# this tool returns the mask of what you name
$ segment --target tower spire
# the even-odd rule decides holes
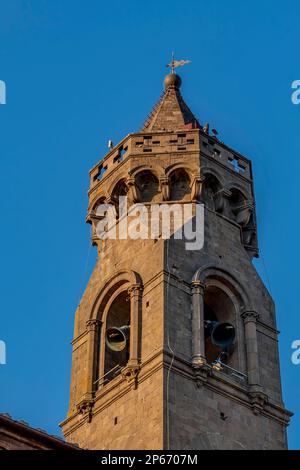
[[[171,73],[166,76],[164,80],[164,87],[165,89],[161,97],[148,116],[142,128],[142,132],[157,131],[172,131],[196,128],[200,128],[200,124],[185,102],[180,92],[180,87],[182,82],[180,76],[174,72],[175,68],[191,62],[188,60],[174,60],[174,53],[172,53],[172,61],[166,66],[171,69]]]

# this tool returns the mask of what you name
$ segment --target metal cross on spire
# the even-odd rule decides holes
[[[171,72],[172,74],[174,73],[174,69],[180,66],[182,66],[191,63],[191,61],[189,60],[175,60],[174,57],[174,52],[172,52],[172,60],[168,65],[167,63],[167,67],[171,68]]]

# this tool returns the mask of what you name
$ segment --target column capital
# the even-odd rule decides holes
[[[143,290],[143,288],[142,284],[136,283],[138,284],[132,284],[127,290],[127,291],[130,296],[130,297],[135,296],[139,296]]]
[[[99,328],[102,323],[99,319],[90,319],[86,321],[86,327],[88,331],[95,331]]]
[[[259,319],[260,315],[255,311],[251,310],[246,310],[241,313],[241,316],[245,323],[248,322],[255,322]]]
[[[160,175],[159,182],[162,184],[167,184],[169,183],[169,179],[167,175],[162,175],[161,177]]]
[[[191,288],[192,294],[198,294],[203,295],[204,293],[205,288],[205,284],[200,281],[196,280],[191,282]]]

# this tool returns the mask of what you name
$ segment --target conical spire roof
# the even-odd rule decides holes
[[[157,104],[155,106],[146,120],[141,132],[173,131],[196,128],[201,126],[183,99],[180,90],[181,80],[179,76],[171,72],[164,80],[165,90]]]

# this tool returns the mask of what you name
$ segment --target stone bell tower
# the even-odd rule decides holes
[[[98,260],[75,315],[70,401],[68,415],[61,425],[67,440],[89,449],[283,449],[287,447],[286,430],[291,414],[284,407],[281,388],[274,303],[250,260],[258,254],[257,231],[251,162],[209,133],[209,125],[202,126],[185,103],[180,92],[181,78],[172,72],[165,78],[165,90],[140,132],[129,134],[90,170],[89,202],[87,220],[92,225],[92,242],[98,248]],[[187,250],[185,240],[177,238],[173,232],[168,240],[160,235],[153,239],[125,237],[101,240],[97,234],[98,208],[103,203],[113,205],[118,216],[116,227],[121,225],[119,196],[127,197],[128,205],[143,203],[148,209],[158,204],[192,205],[194,212],[198,205],[204,206],[204,244],[201,249]],[[226,344],[226,329],[231,328],[231,339]],[[213,328],[223,324],[223,334]]]

